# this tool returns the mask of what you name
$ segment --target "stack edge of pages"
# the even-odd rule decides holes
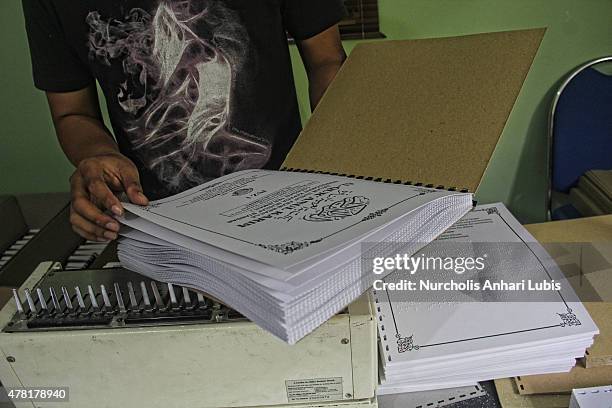
[[[405,252],[414,253],[433,240],[472,208],[472,194],[321,174],[258,170],[247,170],[228,175],[173,196],[152,202],[145,208],[125,203],[126,215],[120,220],[124,226],[117,253],[124,267],[154,279],[193,288],[215,297],[284,341],[293,344],[345,307],[369,288],[377,277],[361,265],[362,256],[384,255],[401,245]]]
[[[372,289],[371,295],[376,306],[381,354],[381,383],[378,394],[385,394],[464,386],[488,379],[569,371],[592,343],[598,329],[564,275],[541,245],[526,231],[503,205],[499,204],[478,206],[418,253],[425,257],[456,255],[484,256],[484,269],[462,272],[461,277],[454,271],[437,270],[422,272],[430,275],[415,275],[412,279],[435,279],[439,281],[472,282],[467,289],[436,294],[417,300],[417,295],[408,291],[382,290]],[[399,282],[407,276],[396,270],[385,278],[384,282]],[[487,283],[525,283],[521,286],[485,289]]]

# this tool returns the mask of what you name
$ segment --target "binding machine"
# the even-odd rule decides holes
[[[23,293],[26,298],[22,300],[17,290],[13,288],[13,295],[17,312],[5,328],[5,332],[22,332],[56,330],[79,330],[144,326],[149,325],[204,323],[245,320],[241,315],[229,308],[207,298],[184,287],[176,288],[171,284],[161,284],[130,271],[119,268],[110,268],[101,270],[49,270],[34,289],[24,288]]]
[[[377,407],[375,392],[377,376],[376,326],[369,299],[362,297],[297,344],[290,346],[261,329],[230,308],[188,288],[157,282],[119,267],[65,271],[58,262],[43,262],[33,271],[0,312],[0,379],[5,387],[67,387],[69,400],[65,402],[17,402],[16,407],[114,407],[118,406],[151,407],[185,406],[194,407],[251,407],[256,406],[299,407]]]
[[[31,197],[0,197],[0,215],[7,223],[0,231],[0,253],[4,253],[0,273],[0,285],[14,288],[12,298],[0,312],[0,380],[5,388],[68,387],[68,402],[31,401],[15,402],[16,407],[41,407],[52,406],[88,408],[125,406],[142,407],[262,407],[266,406],[369,407],[376,406],[377,361],[376,326],[370,302],[364,296],[294,346],[290,346],[261,329],[230,308],[191,289],[155,281],[119,267],[114,246],[85,241],[72,232],[68,218],[67,195]]]

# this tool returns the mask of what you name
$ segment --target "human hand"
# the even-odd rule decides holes
[[[71,197],[70,220],[73,230],[82,237],[89,240],[104,242],[117,239],[120,225],[114,218],[104,213],[105,209],[118,216],[123,215],[124,209],[115,193],[125,192],[130,202],[139,205],[148,205],[148,199],[143,193],[137,168],[131,160],[117,152],[104,154],[82,160],[70,179],[71,185]]]

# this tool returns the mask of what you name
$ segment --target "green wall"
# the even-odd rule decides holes
[[[29,52],[24,27],[20,0],[7,0],[0,3],[0,39],[2,52],[0,56],[0,89],[2,93],[0,100],[0,194],[9,193],[59,191],[67,189],[67,179],[71,172],[69,163],[64,157],[55,138],[44,95],[33,88],[30,70]]]
[[[545,26],[548,30],[535,63],[513,111],[478,194],[480,202],[504,201],[524,223],[544,220],[546,171],[545,164],[546,142],[546,119],[548,104],[556,86],[567,72],[584,61],[603,55],[612,55],[612,0],[379,0],[380,8],[381,30],[391,39],[435,37]],[[0,140],[0,193],[59,191],[67,189],[67,179],[71,172],[71,166],[63,156],[54,137],[44,96],[32,88],[26,38],[24,34],[20,1],[8,0],[0,3],[0,36],[2,43],[0,86],[4,95],[0,101],[2,132]],[[303,118],[308,118],[307,83],[297,52],[292,51]],[[349,40],[344,45],[349,52],[356,43]]]

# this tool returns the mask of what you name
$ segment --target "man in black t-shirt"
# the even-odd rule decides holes
[[[295,39],[308,75],[311,106],[315,107],[345,58],[337,25],[345,10],[340,0],[23,0],[35,85],[46,92],[56,131],[63,150],[76,169],[71,178],[71,222],[75,231],[89,240],[116,240],[119,225],[105,210],[121,216],[123,209],[115,194],[124,191],[131,202],[145,206],[149,200],[174,194],[230,172],[250,168],[278,168],[297,137],[301,127],[286,32]],[[96,79],[104,94],[115,139],[103,123],[96,88]]]

